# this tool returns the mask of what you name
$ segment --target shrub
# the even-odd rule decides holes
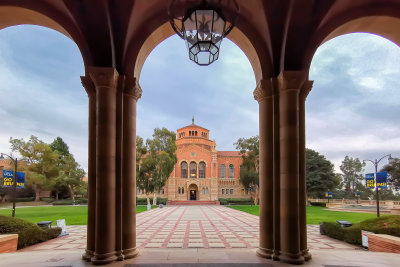
[[[362,245],[361,230],[366,230],[378,234],[386,234],[400,237],[400,216],[393,215],[395,216],[386,216],[378,218],[369,219],[361,222],[350,227],[342,228],[339,224],[330,222],[325,222],[321,223],[321,227],[323,232],[330,237],[340,240],[344,241],[351,244]]]
[[[326,207],[326,203],[324,202],[310,202],[311,207],[312,206],[315,206]]]
[[[40,197],[40,200],[43,201],[50,203],[55,201],[55,198],[49,197]]]
[[[137,198],[136,203],[136,205],[147,205],[147,199],[145,198]],[[167,198],[161,198],[157,197],[157,204],[162,204],[166,205],[168,200]],[[150,204],[154,203],[153,202],[153,198],[151,196],[150,198]]]
[[[18,234],[18,249],[51,239],[57,237],[61,232],[61,228],[56,227],[50,228],[42,228],[38,226],[34,223],[23,220],[22,219],[5,216],[0,215],[0,234]]]
[[[15,198],[16,202],[28,202],[35,201],[35,197],[24,197],[20,198],[16,198],[16,200]],[[11,200],[12,202],[12,199]]]
[[[63,199],[65,200],[61,200],[55,201],[51,204],[54,205],[76,205],[87,204],[88,202],[88,200],[86,199],[74,199],[76,200],[68,199]]]
[[[254,203],[255,202],[250,199],[252,198],[219,198],[218,201],[219,201],[221,205],[253,205]]]

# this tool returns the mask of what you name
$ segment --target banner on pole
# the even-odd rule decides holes
[[[333,195],[332,192],[326,192],[325,195],[326,198],[332,198]]]
[[[375,188],[375,184],[374,173],[367,173],[366,175],[365,173],[366,187],[368,189]]]
[[[14,182],[14,171],[8,170],[3,170],[3,187],[12,187]],[[24,188],[25,186],[25,173],[23,172],[17,172],[17,182],[16,187],[19,188]]]
[[[386,172],[379,172],[378,174],[377,172],[376,183],[378,188],[387,188],[387,181],[388,173]]]

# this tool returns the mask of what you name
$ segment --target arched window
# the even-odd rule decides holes
[[[229,166],[229,178],[234,178],[234,166],[235,165],[231,164]]]
[[[162,191],[163,196],[165,192],[163,188]]]
[[[233,189],[230,189],[230,194],[233,195],[234,191]]]
[[[184,194],[184,188],[182,186],[182,194]]]
[[[202,190],[202,194],[205,194],[205,190],[203,186]]]
[[[222,194],[225,194],[225,189],[222,189]]]
[[[178,190],[178,194],[181,194],[181,188],[179,186]]]
[[[199,165],[199,178],[205,178],[205,172],[206,164],[204,162],[200,162]]]
[[[197,164],[195,162],[191,162],[190,165],[190,178],[197,178]]]
[[[225,178],[226,176],[226,168],[224,164],[221,164],[220,167],[220,178]]]
[[[206,187],[206,192],[204,193],[208,194],[208,187]]]
[[[181,165],[181,178],[187,178],[188,172],[188,166],[186,162],[182,162]]]

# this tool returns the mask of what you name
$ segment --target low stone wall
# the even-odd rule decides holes
[[[4,253],[15,252],[17,251],[18,239],[18,234],[7,234],[3,235],[0,235],[0,253]]]
[[[399,253],[400,255],[400,237],[393,236],[384,234],[368,234],[368,238],[369,248],[370,251],[380,252]]]

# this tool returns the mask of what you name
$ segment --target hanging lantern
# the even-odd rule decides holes
[[[180,26],[175,23],[175,18],[171,17],[170,22],[173,29],[180,37],[186,41],[190,59],[199,65],[204,66],[209,65],[218,59],[222,39],[227,36],[234,26],[234,24],[227,21],[220,8],[216,5],[210,4],[203,0],[201,3],[188,9],[182,19],[178,19]],[[238,11],[239,9],[237,2],[233,1]]]

